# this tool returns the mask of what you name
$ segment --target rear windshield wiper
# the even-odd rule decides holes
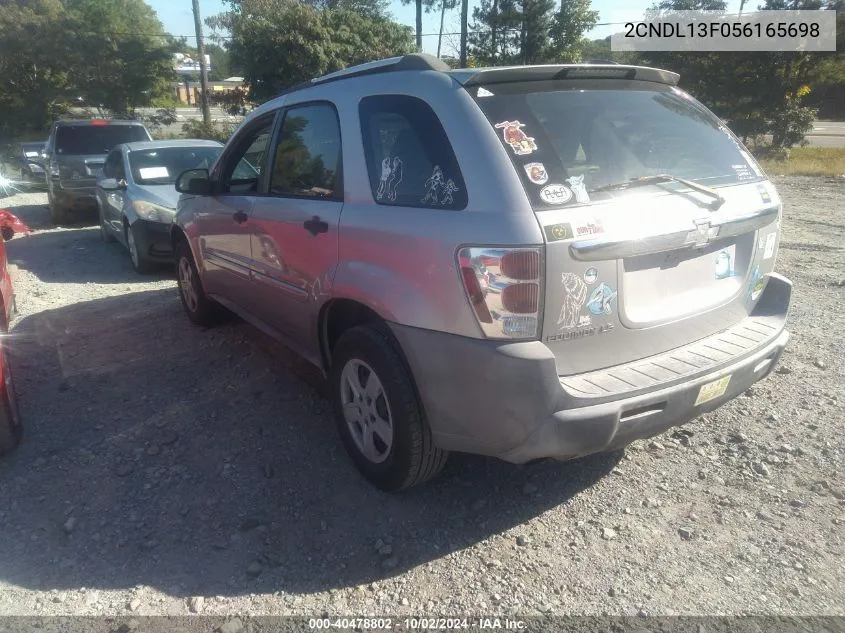
[[[676,182],[684,185],[696,191],[712,197],[713,201],[709,205],[711,209],[715,210],[722,206],[725,200],[717,191],[707,186],[692,181],[667,174],[658,174],[644,177],[630,179],[626,181],[606,185],[592,190],[594,192],[617,190],[623,190],[631,188],[645,186],[667,182]]]

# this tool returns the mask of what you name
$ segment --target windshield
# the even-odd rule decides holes
[[[673,87],[639,81],[594,80],[590,81],[565,80],[490,85],[471,91],[511,157],[534,204],[541,206],[552,204],[572,204],[627,194],[623,191],[596,192],[601,188],[639,178],[661,174],[714,186],[761,180],[762,174],[754,161],[719,120],[684,92]],[[675,189],[683,185],[669,184]]]
[[[138,184],[173,184],[181,173],[188,170],[199,169],[209,169],[219,154],[222,147],[205,146],[201,147],[173,147],[134,151],[129,152],[129,162],[133,180]]]
[[[67,155],[105,155],[116,145],[130,142],[151,140],[144,127],[140,125],[79,125],[75,126],[60,126],[56,132],[56,153]]]

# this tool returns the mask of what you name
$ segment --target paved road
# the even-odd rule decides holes
[[[811,146],[839,148],[845,148],[845,122],[839,121],[818,121],[814,124],[812,132],[806,137]]]

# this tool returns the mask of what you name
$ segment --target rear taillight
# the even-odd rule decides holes
[[[500,248],[466,247],[459,250],[458,259],[462,281],[471,306],[482,330],[487,337],[507,339],[537,337],[540,331],[542,276],[541,253],[539,248]]]

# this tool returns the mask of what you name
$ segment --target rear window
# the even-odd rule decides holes
[[[605,80],[573,80],[492,84],[470,90],[509,154],[535,207],[583,203],[627,194],[621,191],[595,192],[598,188],[645,176],[666,174],[715,186],[762,180],[762,172],[720,120],[684,92],[674,87],[638,81]],[[683,187],[673,184],[658,186]]]
[[[181,173],[188,170],[201,169],[210,169],[222,148],[218,147],[170,147],[144,150],[137,150],[129,152],[129,162],[134,182],[141,184],[173,184]]]
[[[67,155],[103,155],[108,153],[114,146],[125,143],[151,140],[144,127],[139,125],[80,125],[76,126],[61,126],[56,129],[55,153]]]
[[[423,100],[405,95],[379,95],[362,99],[359,109],[366,161],[374,199],[379,204],[412,207],[423,207],[445,209],[463,209],[467,203],[467,193],[457,161],[445,131],[433,110]]]

